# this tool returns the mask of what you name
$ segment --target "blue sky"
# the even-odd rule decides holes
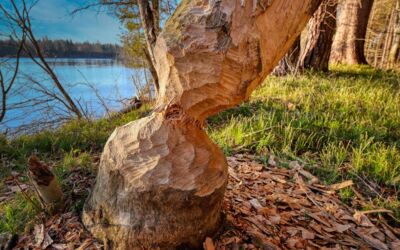
[[[119,43],[119,35],[121,32],[122,28],[117,18],[108,14],[103,10],[101,13],[94,10],[85,10],[72,16],[70,15],[71,11],[80,6],[83,6],[94,1],[80,0],[39,0],[30,13],[32,25],[37,38],[46,36],[52,39],[71,39],[74,41],[87,41],[94,42],[98,41],[104,43]],[[0,0],[2,2],[8,0]]]

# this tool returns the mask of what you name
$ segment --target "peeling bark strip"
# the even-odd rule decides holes
[[[266,77],[291,46],[319,4],[321,0],[276,0],[272,1],[240,0],[183,0],[158,37],[154,52],[160,85],[158,108],[151,116],[130,123],[116,129],[107,142],[102,157],[95,187],[84,208],[83,221],[87,227],[95,236],[104,240],[110,249],[171,249],[181,246],[200,247],[206,236],[213,235],[220,225],[220,212],[227,180],[227,163],[223,154],[202,129],[201,125],[207,117],[242,102]]]
[[[47,204],[57,205],[62,200],[63,194],[57,179],[51,171],[48,166],[40,162],[38,158],[34,154],[28,159],[28,164],[29,174],[36,189],[41,199]]]

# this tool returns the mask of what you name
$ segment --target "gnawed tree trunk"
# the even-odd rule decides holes
[[[329,61],[333,39],[336,29],[336,13],[338,0],[324,0],[323,2],[314,15],[310,20],[304,33],[305,38],[301,50],[301,54],[298,63],[298,69],[302,70],[310,68],[321,71],[328,71]]]
[[[95,186],[84,208],[83,221],[88,229],[97,237],[104,240],[106,247],[117,249],[167,249],[185,245],[199,248],[206,235],[213,235],[221,223],[220,212],[227,180],[227,164],[223,153],[208,137],[202,128],[205,118],[244,101],[265,78],[292,45],[319,4],[319,0],[234,1],[230,0],[215,1],[193,0],[183,0],[172,17],[166,23],[163,31],[158,38],[154,53],[160,82],[160,90],[158,98],[158,107],[151,116],[130,123],[116,129],[107,142],[103,153]]]
[[[352,64],[365,64],[367,63],[364,52],[365,39],[369,17],[373,4],[373,0],[341,0],[339,4],[337,26],[337,30],[332,47],[331,60],[333,63]]]
[[[63,198],[63,194],[57,179],[48,166],[40,162],[38,158],[33,154],[29,159],[28,164],[29,174],[31,178],[33,184],[38,194],[40,199],[46,204],[55,207],[59,207],[61,204]]]

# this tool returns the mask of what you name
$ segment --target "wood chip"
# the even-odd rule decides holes
[[[34,228],[35,246],[40,248],[44,240],[45,234],[44,229],[44,225],[42,224],[38,225],[35,225]]]
[[[268,161],[268,165],[272,167],[276,167],[277,165],[277,163],[275,161],[275,156],[274,155],[270,155]]]
[[[208,237],[207,237],[203,245],[204,249],[207,250],[215,250],[215,246],[212,239]]]
[[[310,231],[307,230],[303,228],[301,229],[302,233],[302,238],[305,240],[310,240],[315,238],[315,234]]]
[[[372,227],[374,226],[372,222],[369,219],[363,212],[357,211],[356,211],[353,216],[357,223],[362,226],[367,227]]]
[[[330,189],[331,189],[335,191],[354,185],[354,184],[352,180],[349,180],[339,183],[331,185],[330,184]]]
[[[348,230],[353,227],[351,224],[342,225],[342,224],[335,223],[335,225],[334,226],[337,232],[342,233]]]
[[[42,249],[46,249],[48,247],[53,243],[53,239],[51,238],[47,232],[46,231],[44,238],[42,245],[41,244]]]
[[[257,210],[262,209],[263,207],[257,199],[252,199],[249,201],[253,208]]]
[[[365,234],[358,230],[354,229],[353,232],[361,238],[370,246],[376,249],[385,250],[389,250],[388,246],[379,240],[371,236]]]

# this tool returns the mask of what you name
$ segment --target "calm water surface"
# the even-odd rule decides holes
[[[123,107],[121,100],[132,98],[135,94],[135,89],[133,83],[133,77],[139,78],[143,79],[144,69],[129,69],[116,60],[108,59],[48,59],[49,64],[52,66],[60,81],[68,91],[73,99],[81,104],[93,116],[99,117],[107,114],[104,106],[99,100],[98,96],[101,96],[108,107],[112,110],[117,110]],[[10,106],[39,97],[42,99],[44,95],[39,92],[32,89],[32,79],[52,89],[53,84],[41,68],[35,64],[29,58],[22,58],[20,64],[20,72],[12,90],[12,95],[7,99]],[[53,112],[58,109],[57,113],[63,113],[66,109],[58,103],[54,102],[49,105],[52,111],[48,111],[45,106],[35,109],[30,104],[24,107],[9,111],[0,127],[0,131],[6,128],[12,129],[21,125],[25,125],[41,119],[49,119]],[[89,84],[97,89],[97,93],[89,85]]]

